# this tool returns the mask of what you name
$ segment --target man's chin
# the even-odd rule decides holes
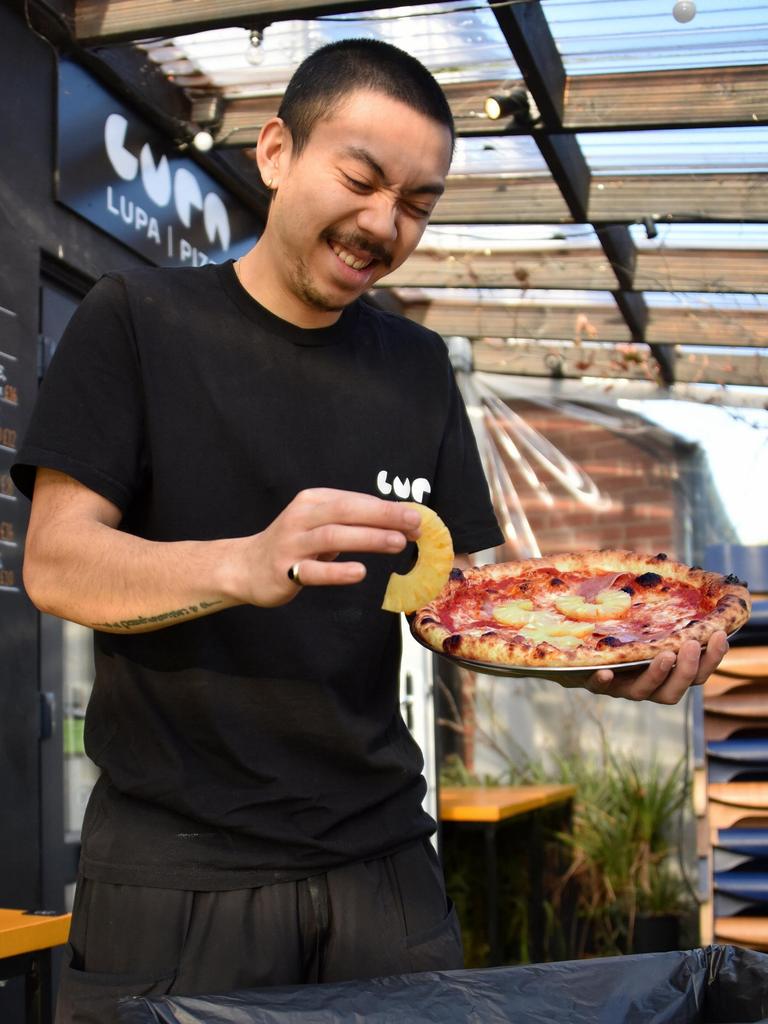
[[[352,293],[346,298],[340,295],[334,296],[329,296],[310,286],[303,289],[301,297],[306,304],[317,311],[326,312],[341,312],[348,306],[359,298],[361,293],[356,291]]]

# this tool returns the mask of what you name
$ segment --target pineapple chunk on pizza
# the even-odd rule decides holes
[[[513,627],[521,627],[527,624],[531,621],[534,611],[534,605],[532,601],[527,599],[514,600],[497,606],[493,609],[493,618],[505,625]]]
[[[626,614],[631,607],[632,599],[630,595],[624,591],[606,589],[601,591],[595,596],[594,601],[589,601],[577,594],[565,594],[556,598],[554,604],[557,610],[569,619],[581,622],[596,622],[619,618]]]
[[[415,564],[407,574],[391,573],[382,606],[385,611],[411,613],[435,598],[448,581],[454,558],[453,546],[449,530],[436,513],[426,506],[409,502],[410,507],[416,509],[421,515],[420,537],[417,541],[418,556]]]

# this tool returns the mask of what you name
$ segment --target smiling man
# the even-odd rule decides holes
[[[110,1024],[122,995],[207,992],[458,967],[463,962],[459,932],[429,837],[436,825],[423,809],[423,761],[399,711],[400,622],[380,607],[389,575],[407,565],[406,544],[417,537],[419,515],[392,495],[430,504],[448,525],[457,552],[470,553],[502,542],[472,434],[441,338],[405,319],[376,309],[359,298],[414,250],[445,184],[454,140],[450,110],[433,77],[412,57],[382,42],[346,40],[316,51],[296,70],[277,116],[264,125],[257,149],[258,166],[273,197],[263,236],[238,264],[106,274],[81,304],[55,354],[13,475],[22,492],[33,497],[24,568],[26,589],[40,609],[94,628],[96,676],[85,725],[87,754],[102,768],[85,817],[69,961],[63,972],[57,1024]],[[700,661],[694,650],[673,669],[655,664],[622,694],[670,701],[713,668],[719,653],[713,649]]]

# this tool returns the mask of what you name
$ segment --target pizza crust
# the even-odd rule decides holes
[[[704,646],[715,631],[724,630],[729,636],[748,620],[752,605],[746,584],[731,576],[725,576],[671,560],[665,555],[646,556],[631,551],[607,549],[557,555],[477,567],[464,571],[455,569],[449,582],[438,597],[415,613],[410,624],[414,634],[429,647],[441,654],[496,666],[523,667],[595,667],[650,660],[663,650],[678,651],[683,642],[693,639]],[[649,585],[656,595],[654,599],[660,615],[665,602],[660,587],[675,582],[695,589],[711,609],[702,617],[673,628],[665,635],[657,638],[620,641],[608,636],[590,646],[580,644],[572,649],[561,649],[553,643],[526,641],[515,628],[487,622],[478,628],[448,628],[443,620],[449,617],[446,610],[477,602],[479,594],[493,594],[495,586],[513,578],[541,576],[546,568],[561,573],[575,572],[595,577],[626,573],[648,579],[645,574],[651,573],[662,577],[661,583]],[[637,592],[641,597],[644,591],[641,584]],[[533,581],[529,584],[535,592],[537,584]]]

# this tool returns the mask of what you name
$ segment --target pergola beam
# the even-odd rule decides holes
[[[705,222],[760,223],[768,221],[768,173],[724,173],[633,175],[604,175],[592,179],[589,197],[588,221],[596,225],[641,223],[649,217],[658,223],[692,223]],[[449,175],[447,190],[436,209],[432,222],[442,224],[470,224],[474,223],[557,224],[573,222],[572,214],[553,180],[547,175],[457,175]]]
[[[568,79],[565,88],[565,106],[562,125],[547,125],[548,133],[626,132],[641,129],[666,129],[688,127],[723,127],[740,126],[768,121],[768,65],[726,68],[579,76]],[[484,99],[500,90],[504,84],[496,79],[470,82],[444,83],[443,88],[451,107],[458,135],[466,137],[533,134],[537,129],[516,124],[511,116],[491,121],[484,113]],[[219,146],[254,146],[261,124],[278,109],[281,95],[258,95],[226,98],[226,85],[221,86],[225,96],[224,110],[217,140]],[[214,92],[220,91],[203,74],[174,75],[174,83],[181,88]],[[699,81],[702,74],[712,87],[704,91]],[[643,103],[636,102],[638,94],[643,95]]]
[[[478,341],[473,344],[473,362],[475,371],[541,377],[556,375],[565,379],[602,378],[609,380],[650,380],[662,385],[660,369],[654,361],[653,354],[647,346],[639,346],[631,351],[607,345],[572,347],[525,342],[495,345]],[[676,351],[676,384],[722,384],[762,387],[768,386],[768,357],[757,353],[753,355],[723,355],[691,352],[680,347]]]
[[[634,341],[630,328],[616,308],[610,305],[560,302],[542,303],[536,299],[510,302],[434,300],[401,294],[406,315],[443,335],[461,335],[472,338],[496,337],[565,342],[583,341],[627,344]],[[645,334],[646,343],[656,345],[681,344],[735,348],[768,348],[768,310],[676,307],[649,307]]]

